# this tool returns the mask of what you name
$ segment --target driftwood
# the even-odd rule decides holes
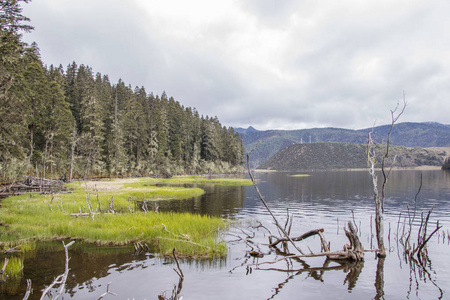
[[[50,193],[54,193],[59,192],[64,190],[64,182],[61,180],[56,180],[46,179],[28,176],[23,179],[23,180],[1,188],[0,191],[0,199],[5,198],[10,196],[19,195],[30,192]]]
[[[354,228],[352,223],[349,220],[348,225],[348,230],[344,228],[345,233],[348,239],[349,239],[350,245],[344,245],[344,250],[337,255],[330,255],[326,257],[337,260],[344,259],[349,259],[355,261],[364,261],[364,248],[359,240],[356,229]]]
[[[314,235],[318,235],[320,233],[324,231],[324,229],[322,228],[320,229],[311,230],[297,237],[291,237],[291,240],[294,241],[300,241],[305,239]],[[272,242],[270,242],[269,246],[273,247],[282,242],[286,242],[290,240],[289,239],[285,237],[281,237],[281,238],[273,236],[272,237],[276,238],[276,241]]]
[[[275,216],[268,206],[259,189],[256,183],[256,181],[251,171],[250,166],[250,154],[255,150],[259,143],[259,141],[252,150],[248,153],[247,154],[247,170],[254,187],[258,195],[260,200],[263,204],[266,209],[272,217],[277,227],[284,235],[287,239],[299,253],[304,254],[302,251],[294,242],[290,237],[288,231],[287,233],[286,228],[283,228],[280,224]]]
[[[357,232],[352,223],[349,220],[348,225],[348,230],[344,228],[345,233],[348,239],[349,239],[350,245],[345,244],[343,250],[339,251],[330,251],[325,239],[322,233],[323,229],[312,230],[298,237],[291,239],[294,240],[302,240],[308,237],[315,235],[319,235],[321,239],[322,248],[325,252],[317,253],[306,254],[296,255],[288,255],[280,259],[274,261],[268,262],[263,262],[259,264],[272,264],[286,259],[293,258],[318,257],[326,256],[328,259],[337,260],[364,261],[364,249],[358,237]],[[277,240],[276,244],[272,242],[271,246],[274,246],[283,240],[283,238],[279,241]]]
[[[290,231],[292,224],[292,220],[289,215],[289,212],[284,228],[282,227],[277,219],[268,206],[261,193],[256,183],[256,181],[250,169],[250,154],[255,150],[259,143],[259,141],[254,148],[247,154],[247,170],[254,187],[262,203],[273,219],[277,228],[284,236],[279,238],[272,235],[269,238],[270,247],[274,247],[281,242],[285,247],[288,241],[301,254],[288,257],[306,257],[327,256],[328,259],[341,260],[364,261],[364,249],[358,237],[357,231],[350,220],[348,223],[348,230],[344,228],[345,233],[351,245],[345,245],[343,251],[331,252],[330,249],[329,243],[327,243],[323,235],[323,229],[318,229],[309,231],[300,236],[292,238],[290,235]],[[314,235],[319,235],[321,242],[321,248],[324,252],[317,254],[313,253],[309,255],[304,253],[294,242],[303,240]],[[260,253],[256,253],[251,256],[259,257]],[[276,238],[276,242],[272,242],[272,238]]]

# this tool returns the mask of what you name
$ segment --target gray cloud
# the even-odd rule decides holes
[[[185,106],[196,107],[200,114],[216,116],[227,126],[253,126],[260,129],[277,128],[297,128],[330,126],[352,128],[371,127],[373,123],[384,124],[390,121],[390,111],[406,92],[408,107],[401,121],[433,121],[448,123],[450,87],[450,37],[444,30],[450,27],[448,15],[450,4],[445,0],[387,1],[302,1],[244,0],[236,2],[215,2],[195,0],[189,2],[173,0],[155,1],[83,0],[39,0],[24,6],[24,14],[30,17],[36,30],[25,37],[27,41],[35,41],[39,44],[44,63],[66,65],[74,61],[89,65],[95,70],[109,75],[114,83],[120,78],[133,86],[145,86],[147,91],[159,94],[164,90]]]

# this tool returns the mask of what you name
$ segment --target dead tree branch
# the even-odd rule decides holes
[[[57,299],[62,295],[64,289],[65,283],[67,279],[69,270],[69,261],[70,259],[68,255],[68,248],[76,241],[72,241],[68,244],[66,246],[63,240],[63,244],[65,252],[65,272],[62,274],[56,277],[54,281],[45,289],[40,299],[43,300],[46,296],[50,299]],[[51,295],[51,289],[53,289],[55,285],[60,285],[60,288],[58,293],[55,298]]]
[[[178,285],[174,285],[174,288],[173,288],[171,297],[167,298],[165,296],[165,292],[162,292],[162,293],[158,295],[158,299],[161,300],[180,300],[182,299],[181,292],[183,285],[184,279],[184,275],[179,263],[178,259],[176,255],[176,248],[174,248],[173,251],[173,256],[177,266],[177,269],[173,268],[173,269],[177,274],[179,276],[179,280]]]
[[[284,235],[299,253],[304,254],[302,250],[299,248],[297,246],[292,240],[289,236],[289,235],[284,228],[280,225],[278,221],[268,206],[261,193],[256,183],[256,181],[251,171],[249,163],[250,159],[250,154],[255,150],[259,143],[259,141],[254,148],[248,153],[247,154],[247,169],[248,173],[261,201],[267,210],[274,220],[275,224],[278,228]]]
[[[118,295],[114,293],[109,290],[109,288],[111,283],[110,281],[107,285],[107,289],[106,292],[99,296],[99,298],[97,298],[97,300],[104,299],[102,298],[109,294],[116,296]]]
[[[324,229],[323,228],[319,229],[311,230],[297,237],[292,237],[291,240],[294,241],[300,241],[315,235],[320,235],[318,234],[324,231]],[[290,241],[289,240],[289,239],[285,237],[277,237],[273,236],[271,237],[277,239],[273,242],[268,245],[272,247],[273,247],[282,242]]]
[[[27,283],[27,287],[26,292],[24,296],[23,300],[27,300],[31,294],[32,292],[32,283],[31,279],[27,279],[26,281]]]
[[[350,220],[348,223],[348,230],[344,228],[347,238],[349,239],[350,245],[344,245],[343,250],[333,252],[329,250],[328,245],[325,240],[320,230],[313,230],[308,232],[300,237],[305,236],[312,236],[316,234],[322,237],[321,238],[322,248],[327,250],[321,253],[316,253],[297,255],[288,255],[280,259],[274,261],[268,262],[263,262],[259,264],[271,264],[288,259],[293,258],[316,257],[321,257],[325,256],[330,259],[335,260],[341,260],[364,261],[364,249],[362,245],[359,240],[356,230]]]

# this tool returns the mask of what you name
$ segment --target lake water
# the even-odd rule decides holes
[[[398,170],[391,174],[386,190],[385,213],[385,245],[390,248],[385,260],[375,259],[374,253],[366,252],[364,262],[348,264],[327,261],[323,257],[283,260],[275,264],[255,264],[282,258],[282,254],[268,247],[268,231],[262,227],[256,228],[260,223],[279,237],[271,217],[262,204],[253,186],[242,187],[202,186],[207,192],[204,196],[189,200],[158,202],[159,210],[186,211],[217,216],[238,221],[223,237],[228,243],[228,255],[226,259],[207,261],[180,261],[185,278],[181,292],[183,299],[406,299],[450,299],[450,248],[448,235],[450,230],[450,172],[435,170],[420,171]],[[341,250],[347,242],[343,228],[349,220],[359,227],[359,237],[365,249],[376,248],[373,218],[374,214],[373,189],[368,171],[335,171],[331,172],[311,172],[308,177],[293,177],[291,173],[272,172],[255,174],[261,192],[271,209],[284,226],[287,210],[293,215],[291,236],[298,236],[312,229],[324,228],[324,236],[331,244],[331,251]],[[150,253],[136,255],[132,248],[99,248],[75,243],[69,250],[70,258],[70,270],[63,299],[96,299],[105,292],[110,281],[110,290],[118,296],[108,295],[103,299],[157,299],[160,292],[167,291],[166,296],[170,295],[174,285],[178,283],[178,276],[173,269],[175,265],[173,260],[160,258]],[[0,285],[0,299],[22,299],[26,286],[25,279],[30,278],[33,283],[34,293],[30,299],[38,299],[45,287],[64,271],[64,253],[60,242],[45,244],[34,256],[26,259],[23,278],[14,285]],[[405,259],[403,255],[403,247],[397,243],[397,236],[401,236],[408,206],[414,210],[414,198],[420,186],[422,176],[422,188],[417,198],[417,216],[413,225],[412,242],[417,241],[417,231],[420,221],[420,213],[426,213],[433,208],[428,228],[428,235],[435,228],[437,219],[442,227],[427,243],[429,262],[424,266]],[[320,252],[320,241],[318,237],[312,237],[296,244],[305,252]],[[266,254],[261,258],[253,258],[248,254],[252,249]],[[292,254],[297,251],[290,246]]]

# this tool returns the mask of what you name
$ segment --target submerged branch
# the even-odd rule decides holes
[[[70,247],[76,241],[71,241],[70,243],[66,245],[62,242],[64,247],[65,253],[65,272],[57,277],[55,279],[44,291],[40,299],[42,300],[47,296],[51,299],[57,299],[60,295],[61,297],[68,275],[69,269],[69,265],[68,247]],[[54,298],[51,295],[51,289],[56,285],[60,285],[60,289],[58,295]]]
[[[268,206],[261,193],[256,183],[256,181],[250,169],[250,165],[249,162],[250,158],[250,154],[255,150],[259,143],[259,141],[256,146],[248,153],[247,154],[247,167],[248,173],[261,201],[267,210],[274,220],[275,223],[278,228],[285,236],[294,247],[299,253],[304,254],[303,252],[294,242],[289,236],[289,235],[284,228],[280,225],[278,221]]]
[[[294,241],[300,241],[315,235],[318,235],[324,231],[324,229],[322,228],[320,229],[311,230],[297,237],[292,237],[291,240]],[[269,246],[273,247],[282,242],[290,241],[289,240],[289,239],[285,237],[279,237],[271,236],[273,237],[277,240],[269,244]]]

